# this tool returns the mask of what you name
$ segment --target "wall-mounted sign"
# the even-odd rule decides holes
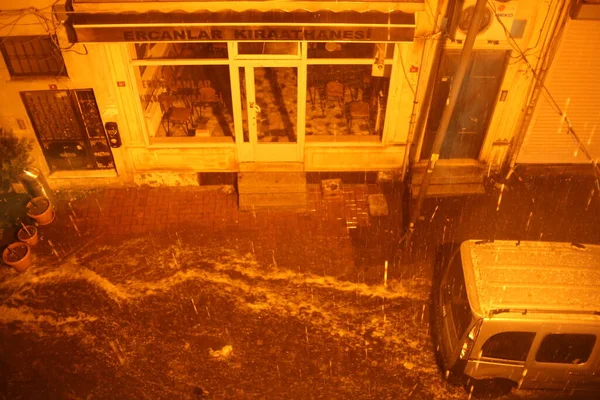
[[[212,42],[219,41],[313,41],[317,42],[334,41],[413,42],[414,27],[347,27],[309,26],[241,27],[203,26],[183,27],[179,26],[169,27],[138,27],[116,26],[103,27],[91,26],[75,26],[77,42],[149,42],[208,41]]]

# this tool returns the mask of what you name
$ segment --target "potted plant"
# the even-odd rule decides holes
[[[23,169],[31,163],[30,153],[33,149],[33,144],[30,139],[16,136],[13,132],[0,127],[0,155],[3,155],[0,158],[0,192],[9,192],[12,188],[12,184],[17,182],[17,176]]]
[[[22,226],[17,233],[17,238],[22,242],[26,243],[30,246],[35,246],[38,242],[39,237],[38,233],[38,229],[33,225],[26,225],[21,223]]]
[[[21,242],[14,242],[6,247],[2,253],[2,261],[6,264],[12,267],[19,272],[23,272],[30,266],[31,260],[31,250],[28,244]]]
[[[27,215],[38,223],[38,225],[42,226],[50,224],[54,220],[55,214],[52,205],[49,199],[43,196],[39,196],[31,199],[27,205]]]

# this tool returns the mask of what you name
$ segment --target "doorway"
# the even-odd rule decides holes
[[[93,90],[89,89],[79,89],[77,90],[49,90],[21,92],[21,96],[47,163],[51,172],[69,170],[84,170],[115,169],[114,161],[97,105]]]
[[[296,162],[300,160],[298,121],[299,112],[298,107],[299,102],[298,79],[299,69],[297,65],[288,64],[278,66],[268,65],[245,65],[238,68],[240,84],[241,116],[244,146],[249,148],[246,153],[248,158],[242,161],[267,162]]]
[[[474,50],[471,56],[471,62],[464,79],[457,101],[440,153],[440,159],[478,159],[489,125],[495,106],[508,61],[509,52],[504,50]],[[458,66],[460,57],[460,50],[446,50],[443,54],[437,74],[420,157],[422,161],[430,158],[434,140],[448,96],[452,82]]]

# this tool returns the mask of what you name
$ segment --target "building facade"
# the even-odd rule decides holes
[[[403,180],[411,170],[415,181],[430,155],[433,139],[451,85],[474,1],[267,1],[233,2],[199,1],[122,2],[114,0],[70,0],[63,4],[42,0],[30,0],[22,8],[2,11],[0,78],[4,94],[0,100],[0,125],[36,142],[35,160],[55,187],[118,184],[197,184],[197,172],[284,171],[392,171]],[[564,18],[565,1],[529,1],[490,1],[438,163],[443,173],[438,182],[465,193],[530,147],[531,140],[521,133],[524,114],[535,81],[530,66],[547,53],[551,35]]]

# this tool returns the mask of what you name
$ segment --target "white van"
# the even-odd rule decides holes
[[[439,285],[434,290],[434,336],[441,365],[449,381],[464,384],[476,396],[507,393],[513,388],[527,388],[600,391],[600,246],[546,242],[498,241],[492,242],[471,240],[462,243],[450,258],[444,269]]]

